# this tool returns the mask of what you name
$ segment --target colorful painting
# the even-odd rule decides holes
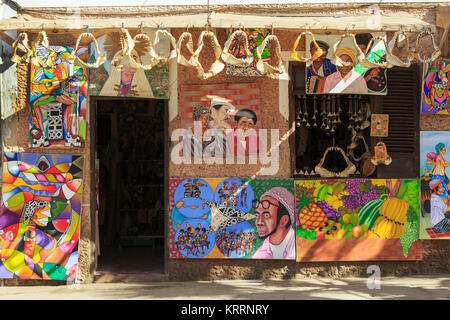
[[[449,86],[448,81],[450,69],[450,59],[448,58],[440,57],[432,62],[423,64],[423,79],[422,90],[421,111],[422,113],[437,114],[450,114],[449,101]]]
[[[344,180],[303,180],[295,181],[296,210],[297,224],[297,261],[327,261],[372,260],[416,260],[422,258],[419,237],[419,219],[420,209],[418,180],[408,179],[346,179]]]
[[[449,210],[450,198],[449,193],[450,183],[448,166],[450,165],[447,154],[450,142],[450,132],[442,131],[420,131],[420,162],[421,200],[421,239],[450,239],[450,208]]]
[[[249,50],[254,56],[253,64],[247,67],[244,67],[229,65],[226,66],[226,74],[230,76],[263,76],[256,68],[256,62],[259,58],[257,55],[256,48],[261,45],[264,39],[271,33],[271,29],[255,28],[246,28],[242,30],[244,30],[248,38]],[[236,40],[231,43],[229,52],[239,59],[245,56],[245,48],[242,48],[244,44],[236,39]],[[269,62],[271,57],[270,44],[264,49],[261,57],[264,61]],[[236,28],[227,29],[227,40],[236,29]]]
[[[188,143],[182,147],[184,151],[192,145],[191,141],[199,145],[199,149],[204,150],[218,147],[223,153],[228,152],[235,154],[257,154],[259,149],[258,131],[260,127],[260,90],[258,84],[224,84],[202,85],[190,85],[181,87],[179,113],[181,117],[182,126],[186,129],[186,137],[183,141]],[[199,143],[201,139],[197,137],[194,125],[194,120],[202,123],[200,133],[205,141],[208,135],[216,137],[208,142]],[[193,155],[194,150],[190,148]]]
[[[77,276],[79,231],[80,227],[83,167],[83,160],[82,156],[64,155],[35,154],[5,153],[3,159],[3,174],[2,195],[0,219],[0,278],[63,280],[75,280]]]
[[[170,189],[171,212],[170,221],[170,250],[169,257],[175,259],[181,258],[248,259],[295,259],[295,229],[293,180],[289,179],[210,178],[170,178]]]
[[[71,62],[70,56],[71,48],[62,46],[52,46],[51,61],[54,63],[52,67],[44,68],[31,64],[30,103],[31,108],[29,124],[29,139],[32,147],[46,147],[54,145],[74,146],[79,147],[83,146],[86,138],[87,100],[87,70]],[[81,47],[75,54],[86,60],[88,53],[88,47]],[[42,57],[48,56],[50,52],[40,46],[36,53]]]
[[[371,117],[371,131],[370,135],[372,136],[381,137],[386,137],[388,136],[389,126],[389,115],[387,114],[372,114]]]
[[[336,50],[336,54],[341,60],[353,64],[353,67],[337,66],[333,60],[333,46],[340,40],[340,36],[336,35],[330,35],[316,34],[314,37],[319,47],[323,50],[323,54],[317,59],[312,62],[306,64],[306,92],[309,94],[327,94],[331,93],[354,94],[366,94],[383,95],[387,94],[387,85],[386,70],[381,68],[367,68],[358,63],[357,58],[357,52],[354,44],[352,38],[348,37],[343,39]],[[376,42],[366,57],[369,61],[376,62],[380,62],[386,59],[385,48],[382,42]],[[373,37],[378,36],[386,37],[386,33],[372,33],[370,34],[359,34],[355,35],[356,43],[364,53],[370,42]],[[312,57],[316,49],[314,44],[310,35],[306,35],[306,50],[309,50]]]
[[[98,68],[89,70],[89,94],[92,96],[104,96],[145,98],[168,99],[169,81],[169,64],[161,62],[149,70],[135,68],[130,65],[128,59],[124,60],[122,69],[114,66],[110,63],[121,49],[119,32],[111,32],[96,39],[98,43],[100,51],[107,55],[107,61]],[[149,64],[151,59],[149,53],[143,45],[143,42],[136,42],[133,52],[134,57],[138,63],[145,65]],[[160,42],[154,46],[155,51],[158,55],[165,56],[169,56],[170,46],[169,38],[161,38]],[[154,42],[157,29],[148,29],[144,28],[144,33]],[[97,59],[96,52],[92,47],[90,61],[94,62]]]

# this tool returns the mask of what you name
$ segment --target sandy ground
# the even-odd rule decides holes
[[[371,278],[348,278],[334,279],[324,278],[262,281],[238,280],[182,282],[162,281],[150,281],[138,283],[102,283],[47,286],[0,287],[0,300],[56,299],[83,300],[125,300],[129,299],[172,300],[297,300],[323,299],[346,300],[399,299],[420,300],[450,299],[450,275],[425,276],[394,278],[382,278],[378,281]]]

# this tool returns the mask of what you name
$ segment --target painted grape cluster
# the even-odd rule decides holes
[[[336,209],[331,206],[325,201],[318,201],[317,203],[320,208],[322,209],[325,214],[327,218],[327,219],[331,220],[338,221],[340,214]]]
[[[370,180],[353,179],[351,180],[346,180],[346,191],[348,195],[343,197],[343,205],[349,209],[359,208],[370,201],[376,199],[380,199],[380,196],[383,194],[389,193],[389,189],[384,186],[378,186],[372,185]]]

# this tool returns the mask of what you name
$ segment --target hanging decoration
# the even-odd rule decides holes
[[[177,47],[176,40],[172,35],[171,33],[166,30],[157,30],[156,33],[154,41],[150,51],[150,54],[154,57],[157,62],[167,63],[172,59],[176,58],[177,54],[176,47]],[[159,47],[162,43],[162,36],[163,36],[169,39],[171,48],[168,55],[160,55],[156,53],[155,48]]]
[[[193,55],[194,57],[193,41],[192,34],[188,32],[183,32],[179,38],[176,46],[177,58],[177,62],[182,65],[184,66],[191,67],[196,67],[196,64],[192,61]],[[191,56],[188,60],[181,52],[182,47],[185,40],[187,40],[185,46]]]
[[[32,50],[28,43],[28,34],[23,32],[17,36],[16,40],[12,43],[13,54],[10,60],[15,63],[30,62],[30,61],[32,54]],[[19,50],[24,52],[23,56],[19,56],[17,52]]]
[[[147,65],[142,64],[142,59],[141,57],[147,53],[154,51],[152,43],[149,36],[142,31],[134,36],[132,41],[133,45],[133,49],[128,52],[128,56],[131,67],[138,69],[148,70],[154,67],[158,62],[158,60],[152,57]]]
[[[367,59],[366,56],[367,53],[369,53],[375,45],[375,41],[380,41],[383,45],[383,50],[386,55],[388,46],[386,42],[385,37],[381,36],[374,36],[370,41],[367,47],[366,54],[365,54],[363,59],[359,61],[360,62],[358,63],[367,68],[392,68],[393,66],[390,62],[389,63],[385,57],[383,57],[378,61],[374,59]],[[356,40],[355,38],[355,42],[356,44]]]
[[[126,58],[130,56],[134,47],[134,42],[128,30],[124,28],[120,28],[119,32],[120,40],[120,45],[121,49],[115,53],[113,58],[111,61],[111,63],[114,67],[119,68],[123,67],[125,62]]]
[[[386,52],[387,54],[387,60],[391,65],[396,66],[408,68],[411,64],[411,59],[409,49],[409,39],[407,35],[402,31],[397,31],[394,35],[390,42],[388,44]],[[404,53],[402,54],[406,57],[406,61],[402,60],[398,55],[394,54],[394,49],[397,49],[399,53]],[[403,36],[403,40],[399,39]]]
[[[437,60],[441,53],[441,51],[439,48],[436,44],[435,39],[433,35],[430,30],[425,29],[421,31],[416,39],[416,43],[414,48],[412,49],[410,58],[417,58],[420,62],[424,63],[428,63]],[[433,53],[428,58],[422,57],[422,56],[418,50],[419,48],[419,40],[427,36],[431,37],[433,49],[434,49]]]
[[[281,46],[277,37],[273,33],[264,39],[261,45],[257,47],[257,54],[259,59],[257,62],[257,70],[264,74],[279,74],[284,72],[283,62],[281,58]],[[275,66],[273,66],[261,58],[264,50],[268,45],[270,42],[271,48],[275,47],[275,54],[276,58],[273,60],[278,60],[278,64]]]
[[[242,30],[235,30],[228,38],[224,45],[223,51],[221,56],[223,61],[228,65],[238,66],[241,67],[245,67],[249,66],[253,63],[254,59],[253,53],[250,51],[248,38],[246,32]],[[231,52],[230,47],[236,41],[238,42],[237,47],[243,47],[244,52],[243,53],[243,57],[237,57]]]
[[[32,51],[31,60],[30,60],[34,65],[46,68],[49,67],[49,68],[53,66],[55,62],[55,53],[50,47],[46,32],[42,31],[38,33],[37,38],[33,42],[31,46]]]
[[[74,50],[72,50],[71,55],[71,59],[72,59],[78,63],[81,67],[86,68],[97,68],[104,63],[107,59],[106,55],[102,52],[100,50],[96,39],[92,33],[87,32],[79,35],[77,39],[76,44]],[[80,46],[80,43],[82,39],[91,39],[91,42],[95,51],[97,58],[93,63],[84,62],[80,57],[76,55]]]
[[[341,147],[333,146],[326,149],[319,163],[315,168],[315,172],[321,176],[329,178],[336,177],[344,178],[355,173],[356,169],[355,165],[351,162]]]
[[[300,34],[297,38],[290,53],[290,57],[297,61],[304,62],[311,62],[318,59],[323,53],[323,51],[317,43],[312,33],[308,31],[305,31]],[[308,35],[312,38],[312,42],[314,46],[314,53],[308,59],[305,54],[305,56],[301,56],[299,52],[296,51],[301,39],[305,37]]]
[[[160,62],[165,63],[176,57],[179,64],[196,68],[199,78],[208,79],[220,73],[224,68],[225,64],[239,71],[230,71],[231,75],[246,74],[250,72],[246,69],[254,66],[257,74],[268,76],[283,73],[284,69],[279,40],[273,33],[264,29],[232,29],[222,49],[215,34],[210,31],[210,18],[208,13],[207,29],[200,35],[196,51],[194,48],[191,33],[183,32],[178,41],[166,30],[160,29],[156,31],[156,36],[152,42],[148,34],[141,32],[132,37],[129,31],[123,27],[119,29],[120,39],[115,45],[120,44],[120,49],[112,54],[111,58],[102,51],[94,35],[88,31],[77,37],[74,53],[83,39],[91,39],[94,61],[84,61],[73,54],[71,58],[84,68],[98,68],[109,59],[114,67],[119,69],[128,64],[135,69],[149,70],[153,68]],[[371,80],[374,90],[367,85],[370,91],[386,93],[378,88],[386,88],[386,79],[375,70],[389,68],[394,66],[409,67],[412,60],[416,58],[423,63],[435,61],[441,53],[430,30],[422,30],[416,40],[415,47],[410,50],[408,36],[402,31],[396,32],[392,40],[387,44],[384,36],[375,35],[371,37],[368,45],[364,43],[364,50],[354,34],[345,32],[332,46],[332,50],[328,50],[331,45],[325,44],[309,31],[304,31],[299,34],[292,47],[290,54],[292,59],[310,64],[318,60],[326,52],[330,51],[325,60],[335,61],[328,68],[330,72],[321,76],[325,78],[336,72],[338,67],[352,67],[370,72],[363,75],[367,82]],[[46,32],[42,30],[30,46],[27,33],[20,33],[12,45],[13,53],[11,60],[16,63],[31,62],[42,67],[50,67],[54,64],[55,54],[50,47]],[[206,72],[199,61],[199,55],[204,45],[204,38],[209,38],[213,47],[215,61]],[[423,56],[418,51],[420,39],[430,35],[434,50],[430,57]],[[325,81],[317,88],[318,81],[313,76],[314,88],[311,92],[311,84],[307,81],[308,93],[354,93],[363,94],[362,90],[349,92],[326,91],[324,87]],[[168,54],[156,53],[156,46],[160,45],[163,37],[168,38],[171,48]],[[302,54],[296,51],[303,39],[305,43],[310,40],[310,54]],[[191,56],[189,60],[181,54],[181,48],[185,41],[187,49]],[[143,63],[141,58],[148,55],[150,59]],[[381,49],[383,54],[373,54],[375,46],[378,53]],[[341,56],[345,54],[351,57],[351,61]],[[379,49],[379,43],[384,44],[384,48]],[[276,59],[275,66],[269,62]],[[270,50],[275,51],[272,58]],[[345,41],[347,46],[341,48]],[[362,81],[351,81],[357,83]]]
[[[383,142],[379,142],[375,145],[374,150],[374,155],[371,160],[371,162],[375,165],[377,165],[382,164],[387,165],[391,164],[392,160],[392,158],[388,155],[386,146]]]
[[[198,42],[197,48],[194,54],[191,58],[193,63],[196,67],[198,77],[203,80],[208,79],[213,76],[221,72],[224,68],[224,63],[220,61],[222,49],[219,43],[215,34],[208,30],[204,30],[200,35]],[[199,56],[204,46],[204,38],[209,38],[214,52],[215,60],[206,73],[205,73],[204,69],[199,60]]]
[[[365,55],[359,47],[356,41],[354,34],[348,33],[342,35],[338,41],[334,44],[333,49],[332,57],[335,62],[336,67],[337,66],[346,67],[351,67],[355,66],[357,62],[363,61],[365,59]],[[354,48],[347,48],[354,51],[352,53],[356,55],[356,60],[351,62],[345,61],[342,60],[340,55],[338,54],[340,46],[344,39],[349,38],[350,38]]]

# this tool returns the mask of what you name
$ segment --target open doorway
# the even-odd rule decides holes
[[[98,210],[98,232],[97,244],[99,248],[96,273],[135,274],[149,273],[164,274],[165,241],[164,234],[165,192],[164,188],[165,176],[165,115],[166,111],[164,100],[136,99],[98,99],[96,103],[96,120],[97,124],[96,145],[96,159]]]

